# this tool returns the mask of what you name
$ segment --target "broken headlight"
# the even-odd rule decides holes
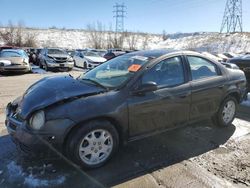
[[[29,124],[32,129],[36,130],[40,130],[43,126],[45,123],[45,115],[44,111],[40,110],[40,111],[35,112],[31,117],[29,121]]]

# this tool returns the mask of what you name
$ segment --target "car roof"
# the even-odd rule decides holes
[[[24,52],[24,50],[20,49],[3,49],[5,50],[1,50],[1,52],[7,52],[5,51],[10,52]]]
[[[169,55],[197,55],[201,56],[203,55],[197,52],[191,51],[178,50],[166,49],[160,49],[158,50],[151,50],[137,51],[129,53],[127,54],[131,55],[135,55],[149,57],[158,58],[162,56]]]

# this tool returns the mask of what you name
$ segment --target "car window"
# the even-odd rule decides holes
[[[142,83],[150,82],[150,81],[154,82],[159,86],[168,86],[166,87],[177,85],[184,83],[184,71],[182,62],[180,57],[174,57],[162,61],[147,72],[142,78]]]
[[[5,58],[10,57],[23,57],[24,55],[19,51],[2,51],[0,55],[0,57],[7,57]]]
[[[62,54],[67,55],[67,52],[63,50],[59,49],[48,49],[48,54]]]
[[[216,76],[218,75],[216,67],[213,63],[208,60],[205,59],[200,57],[192,56],[187,56],[188,61],[190,66],[192,76],[192,80],[196,80],[208,77]]]

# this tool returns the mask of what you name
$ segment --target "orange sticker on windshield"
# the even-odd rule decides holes
[[[128,69],[128,71],[133,72],[137,72],[141,67],[142,66],[138,64],[135,64],[131,65]]]

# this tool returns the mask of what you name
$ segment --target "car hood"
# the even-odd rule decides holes
[[[93,95],[100,93],[105,91],[105,89],[89,84],[81,82],[75,79],[70,76],[54,76],[48,77],[42,79],[31,86],[27,90],[20,101],[19,106],[19,114],[21,118],[25,119],[33,112],[47,107],[58,102],[70,99],[77,97],[81,97]]]
[[[7,61],[6,60],[11,62],[11,64],[13,64],[22,65],[24,61],[25,58],[21,57],[3,57],[5,58],[1,57],[0,60],[1,62],[1,60],[5,61],[3,60]]]
[[[94,62],[98,62],[102,63],[106,61],[106,59],[102,57],[86,56],[85,57],[86,59],[91,61]]]

